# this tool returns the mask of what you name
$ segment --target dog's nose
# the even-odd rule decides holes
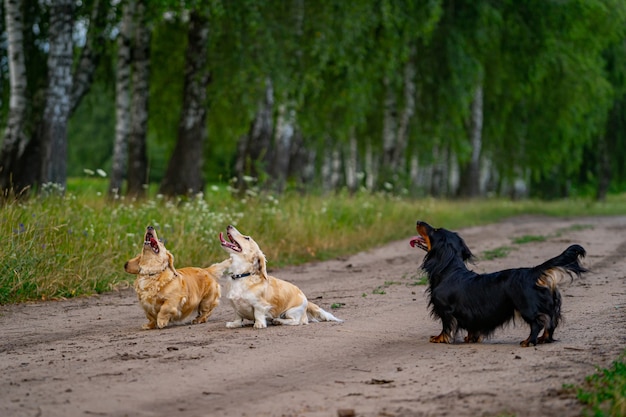
[[[154,231],[154,227],[152,226],[148,226],[147,229],[149,231]]]

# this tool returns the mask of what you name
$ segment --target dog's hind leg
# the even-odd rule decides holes
[[[149,322],[143,325],[142,324],[142,329],[146,330],[155,329],[157,326],[156,320],[153,319],[149,317]]]
[[[550,332],[549,327],[550,318],[543,314],[538,314],[535,318],[530,320],[523,316],[524,320],[530,325],[531,329],[530,335],[526,339],[519,343],[523,347],[527,347],[531,345],[537,345],[539,342],[540,344],[538,336],[540,331],[545,328],[544,335],[547,331],[549,336]]]
[[[226,323],[226,327],[229,328],[238,328],[243,327],[244,318],[236,312],[234,320]]]
[[[558,318],[552,316],[549,321],[549,324],[545,326],[543,334],[538,338],[537,343],[540,344],[546,343],[550,343],[554,342],[554,337],[553,339],[554,332],[558,324]]]
[[[538,343],[550,343],[554,342],[553,336],[561,318],[561,296],[559,291],[556,288],[553,294],[553,303],[549,319],[549,323],[545,327],[545,329],[542,335],[538,339]]]
[[[287,325],[295,325],[308,324],[308,317],[306,311],[306,303],[303,304],[285,311],[279,318],[274,318],[272,322],[276,324]]]
[[[468,333],[464,340],[465,343],[481,343],[483,339],[483,337],[481,333],[480,332],[476,332],[468,331]]]
[[[217,306],[219,304],[219,300],[212,297],[208,297],[203,299],[200,303],[198,307],[198,314],[196,318],[191,322],[194,324],[205,323],[212,312]]]

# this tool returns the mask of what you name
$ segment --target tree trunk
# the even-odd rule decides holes
[[[101,56],[102,45],[106,42],[105,31],[109,1],[101,0],[94,0],[90,21],[85,44],[81,51],[81,55],[74,73],[71,97],[71,114],[75,111],[83,97],[87,94],[92,84],[94,74]]]
[[[378,166],[377,161],[374,156],[372,145],[369,139],[366,144],[364,164],[365,172],[365,186],[368,191],[373,191],[378,177]]]
[[[178,129],[178,139],[164,178],[160,188],[160,193],[171,196],[176,195],[194,194],[204,191],[204,181],[202,172],[204,144],[207,137],[206,117],[207,113],[207,88],[210,82],[210,73],[207,66],[207,56],[206,47],[209,35],[209,22],[208,17],[202,15],[197,11],[192,11],[190,17],[187,46],[183,104]]]
[[[468,128],[468,132],[472,151],[470,159],[461,169],[461,173],[459,195],[463,197],[469,197],[471,198],[480,196],[481,192],[481,187],[480,162],[482,146],[483,108],[483,87],[480,83],[476,89],[472,103],[471,112],[471,117]]]
[[[108,192],[109,197],[115,197],[121,193],[128,157],[128,140],[131,120],[130,105],[131,50],[131,45],[133,34],[133,24],[136,4],[134,0],[129,0],[124,4],[122,19],[117,40],[117,57],[115,86],[116,90],[116,123],[112,162]]]
[[[416,153],[412,153],[410,157],[409,166],[409,189],[412,195],[416,195],[421,188],[423,188],[425,182],[420,173],[424,170],[420,168],[419,159]]]
[[[433,161],[435,161],[431,169],[431,175],[430,194],[435,197],[445,197],[448,189],[449,157],[448,149],[441,145],[436,145],[433,149]]]
[[[265,84],[265,91],[263,99],[261,100],[255,117],[252,123],[248,134],[241,137],[238,146],[238,153],[235,168],[237,176],[237,187],[241,193],[248,187],[243,179],[247,176],[258,180],[263,171],[262,163],[268,160],[273,129],[273,121],[272,117],[274,102],[274,98],[273,85],[271,79],[267,76]]]
[[[325,192],[334,191],[339,189],[341,177],[341,152],[336,146],[335,141],[329,137],[326,140],[326,146],[323,157],[322,174],[322,187]]]
[[[385,95],[383,119],[383,151],[381,164],[383,180],[388,180],[388,176],[394,172],[393,162],[394,152],[397,140],[397,102],[395,93],[387,78],[384,79]]]
[[[309,185],[315,181],[316,171],[316,164],[315,164],[317,153],[315,149],[307,144],[303,136],[301,131],[297,130],[295,133],[291,148],[291,161],[289,165],[289,175],[297,179],[298,186],[300,191],[304,192],[307,185]]]
[[[40,125],[41,132],[42,154],[41,185],[54,184],[64,190],[66,186],[67,176],[67,124],[71,107],[70,99],[71,95],[72,82],[73,44],[72,34],[73,28],[72,18],[73,14],[73,0],[58,0],[51,3],[49,36],[50,40],[48,59],[48,86],[43,119]]]
[[[354,128],[352,128],[350,133],[348,147],[347,145],[348,150],[345,156],[344,160],[346,183],[348,189],[351,194],[355,193],[358,189],[357,167],[358,163],[358,148],[357,139],[355,133]]]
[[[399,124],[396,139],[396,145],[393,152],[392,163],[393,172],[397,174],[406,174],[406,150],[408,142],[409,129],[409,125],[415,112],[415,101],[416,95],[415,74],[416,74],[414,61],[415,49],[413,46],[409,59],[405,65],[404,76],[404,108],[400,115]]]
[[[268,171],[271,181],[271,185],[279,194],[284,191],[289,174],[294,169],[303,169],[305,166],[295,166],[295,161],[293,160],[297,155],[296,145],[295,143],[298,132],[297,115],[295,110],[296,104],[294,99],[289,94],[285,94],[283,101],[278,107],[274,141]],[[303,39],[304,11],[304,0],[292,0],[292,8],[295,36],[299,46]],[[302,49],[298,46],[294,52],[296,65],[299,65],[302,59]],[[297,70],[294,75],[298,76],[299,72]]]
[[[608,128],[606,133],[598,138],[597,150],[598,156],[597,168],[598,186],[595,197],[597,201],[605,201],[607,196],[611,180],[611,160],[606,136],[609,132]]]
[[[20,157],[26,142],[26,135],[24,131],[26,112],[28,106],[27,91],[27,82],[23,42],[23,20],[20,0],[5,0],[5,7],[6,29],[8,41],[8,61],[10,76],[10,97],[6,128],[4,132],[4,137],[0,151],[0,186],[2,194],[6,198],[11,191],[20,193],[24,187],[31,185],[23,183],[16,176]]]
[[[277,192],[282,193],[284,190],[289,169],[292,152],[292,144],[295,133],[295,112],[292,108],[288,109],[286,105],[279,105],[276,127],[276,132],[273,153],[273,160],[268,168],[268,172],[272,180],[273,185]]]
[[[147,25],[146,8],[146,0],[141,0],[137,2],[134,45],[132,52],[132,75],[131,124],[129,140],[128,188],[127,193],[130,197],[143,197],[147,196],[148,174],[147,152],[146,145],[148,114],[150,66],[150,45],[151,33]]]

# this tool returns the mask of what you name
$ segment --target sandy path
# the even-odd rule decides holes
[[[325,416],[336,416],[339,409],[352,409],[359,416],[496,416],[508,413],[520,416],[579,416],[581,408],[573,398],[562,392],[563,383],[579,383],[598,366],[607,367],[626,346],[626,217],[559,219],[536,217],[520,217],[489,226],[458,230],[475,254],[507,245],[516,248],[505,258],[477,262],[472,269],[484,271],[537,264],[559,253],[571,243],[580,243],[589,251],[584,264],[593,270],[582,279],[562,286],[564,322],[556,331],[557,343],[523,349],[517,344],[529,334],[525,324],[500,330],[484,344],[430,345],[428,336],[440,333],[439,323],[429,318],[424,286],[413,286],[424,253],[409,247],[407,238],[349,258],[272,271],[274,275],[293,282],[326,310],[333,303],[344,303],[343,307],[332,311],[346,323],[315,323],[308,326],[228,329],[223,326],[233,315],[225,299],[206,324],[173,326],[159,331],[141,331],[144,318],[132,289],[93,298],[0,307],[0,416]],[[526,235],[549,235],[547,241],[514,245],[510,238]],[[407,236],[415,229],[407,224]]]

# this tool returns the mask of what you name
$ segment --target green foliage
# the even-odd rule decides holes
[[[444,159],[466,161],[471,152],[467,129],[472,95],[479,85],[485,90],[482,156],[492,162],[499,188],[513,178],[532,179],[536,196],[591,195],[599,182],[597,138],[606,134],[613,169],[612,192],[622,191],[626,182],[626,162],[620,157],[626,150],[624,99],[626,92],[625,62],[626,4],[620,0],[528,1],[452,0],[310,1],[256,0],[160,1],[148,2],[152,30],[149,133],[148,148],[151,181],[160,181],[176,139],[181,107],[187,25],[184,19],[189,10],[198,9],[210,17],[210,33],[207,51],[212,77],[207,105],[209,138],[205,153],[207,179],[225,184],[232,177],[238,138],[247,132],[263,92],[266,78],[273,80],[275,104],[294,110],[308,150],[321,152],[344,142],[354,133],[361,153],[369,145],[375,152],[381,150],[384,100],[387,93],[395,93],[398,113],[404,108],[404,71],[408,63],[415,64],[416,110],[408,131],[410,144],[406,156],[417,155],[422,164],[437,163]],[[111,35],[92,91],[72,118],[69,135],[69,174],[79,176],[84,168],[109,170],[114,124],[114,39]],[[30,97],[37,98],[45,81],[45,53],[34,45],[45,43],[47,32],[47,5],[31,0],[26,2],[26,27],[37,26],[41,32],[26,34]],[[85,1],[77,11],[77,18],[86,18],[92,3]],[[382,178],[397,184],[408,174],[402,171],[399,178]]]
[[[613,362],[609,368],[603,369],[599,369],[597,373],[587,377],[585,383],[576,389],[578,401],[588,406],[584,414],[596,417],[616,417],[626,415],[626,354],[622,354],[617,360]]]

